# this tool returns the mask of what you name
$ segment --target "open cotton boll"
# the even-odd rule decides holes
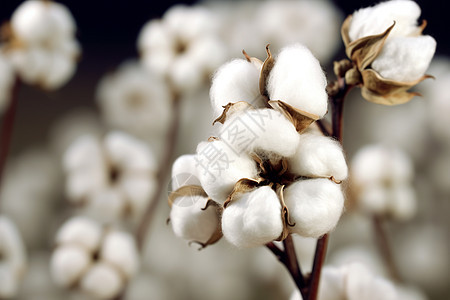
[[[52,276],[54,281],[59,285],[63,287],[68,287],[78,281],[78,280],[88,268],[91,262],[90,253],[85,249],[76,245],[66,245],[56,248],[51,258],[50,267]]]
[[[375,184],[370,184],[364,187],[360,194],[358,198],[359,200],[359,205],[362,209],[368,213],[379,214],[383,214],[387,212],[389,203],[392,199],[389,197],[389,193],[381,184],[373,183]]]
[[[428,36],[400,37],[392,39],[386,41],[380,53],[372,63],[372,68],[380,74],[384,78],[399,81],[414,81],[420,79],[425,73],[435,52],[436,46],[435,38]]]
[[[34,48],[23,49],[19,49],[12,51],[8,54],[15,69],[18,74],[23,81],[29,84],[34,84],[38,83],[40,78],[45,78],[47,69],[50,64],[51,60],[51,54],[47,52],[43,49],[39,47],[32,47]]]
[[[230,203],[223,212],[222,219],[222,228],[224,236],[229,242],[238,247],[244,248],[261,246],[276,239],[281,235],[283,228],[283,223],[281,215],[281,205],[277,195],[269,186],[262,186],[251,192],[245,193],[239,198]]]
[[[113,230],[108,232],[104,238],[100,252],[102,259],[112,264],[117,268],[121,270],[128,278],[134,275],[137,271],[139,267],[139,257],[135,241],[133,237],[129,233]]]
[[[98,247],[102,233],[102,230],[99,224],[85,217],[79,216],[70,219],[60,228],[56,236],[56,242],[59,244],[70,243],[74,243],[81,246],[86,248],[87,251],[94,251]]]
[[[228,57],[227,48],[219,37],[215,35],[210,35],[212,36],[207,36],[197,39],[189,49],[189,54],[190,58],[197,62],[198,66],[199,65],[209,73],[214,72],[220,65],[226,61]]]
[[[291,223],[295,223],[295,226],[290,227],[290,231],[306,237],[313,237],[317,238],[330,231],[335,227],[343,211],[344,205],[344,197],[340,185],[333,182],[328,179],[311,179],[307,180],[301,180],[294,183],[287,187],[284,194],[285,202],[289,210],[290,214]]]
[[[172,179],[171,181],[172,187],[173,192],[182,186],[189,185],[196,185],[200,186],[201,184],[199,178],[198,172],[196,166],[197,166],[196,155],[182,155],[176,159],[172,166]]]
[[[416,195],[414,189],[410,186],[405,184],[394,188],[391,193],[392,200],[389,204],[390,214],[396,219],[405,221],[411,219],[416,214],[417,210],[417,204]]]
[[[328,96],[325,89],[327,84],[327,80],[318,60],[313,55],[306,47],[300,44],[296,44],[285,48],[284,47],[276,58],[274,66],[270,73],[268,81],[267,89],[271,100],[280,100],[298,109],[323,117],[327,111],[328,100]]]
[[[187,54],[179,57],[172,63],[169,74],[171,82],[178,92],[183,93],[188,93],[195,90],[199,88],[207,77],[203,73],[199,71],[199,66],[197,61],[192,58],[193,54],[190,48]]]
[[[347,166],[341,145],[336,141],[330,138],[312,133],[305,133],[300,135],[300,141],[295,154],[288,159],[289,170],[295,174],[307,176],[320,176],[329,177],[333,176],[335,179],[340,181],[346,179],[348,174],[348,170]]]
[[[211,104],[214,112],[214,116],[219,117],[222,113],[225,105],[241,101],[245,101],[257,107],[264,107],[263,100],[259,90],[259,83],[260,69],[255,66],[254,64],[243,59],[236,59],[221,66],[214,76],[212,82],[210,93]]]
[[[237,181],[243,178],[256,178],[258,173],[255,161],[243,153],[237,154],[229,145],[222,141],[216,140],[217,141],[205,142],[200,143],[197,148],[197,170],[201,184],[206,193],[215,201],[219,203],[223,203],[232,191]]]
[[[194,241],[202,243],[206,243],[217,230],[220,222],[215,206],[210,206],[205,210],[202,209],[207,205],[208,198],[200,196],[183,196],[176,199],[172,206],[170,214],[170,220],[174,233],[179,237],[190,241]]]
[[[297,132],[294,125],[281,113],[272,109],[251,109],[236,115],[226,121],[220,130],[219,137],[237,153],[251,153],[260,150],[277,154],[286,157],[292,156],[299,145],[300,136]]]
[[[93,165],[97,168],[99,165],[102,169],[104,164],[103,159],[102,152],[99,140],[95,136],[89,135],[81,135],[73,142],[65,152],[63,158],[63,168],[67,171],[75,170],[80,169],[87,168]]]
[[[145,174],[140,174],[137,172],[130,171],[128,175],[126,171],[123,178],[119,184],[124,197],[128,200],[129,210],[130,208],[130,214],[138,216],[142,215],[155,192],[157,187],[156,179],[152,176],[145,176]]]
[[[0,50],[0,115],[2,114],[3,110],[7,108],[11,94],[14,81],[14,72],[12,67],[10,63]]]
[[[93,265],[82,278],[80,284],[81,289],[88,294],[98,299],[111,299],[118,295],[121,290],[123,289],[124,283],[121,277],[120,273],[107,263],[100,262]]]
[[[352,15],[352,19],[349,30],[349,34],[351,41],[367,36],[378,34],[382,33],[395,22],[397,22],[390,34],[390,37],[414,35],[417,31],[417,20],[421,14],[421,10],[419,6],[416,2],[408,0],[395,0],[382,2],[372,7],[363,8],[357,11]]]
[[[44,88],[50,90],[54,90],[60,87],[64,84],[71,78],[72,78],[76,70],[76,63],[73,58],[68,56],[64,54],[54,53],[50,66],[48,66],[47,72],[41,83]]]

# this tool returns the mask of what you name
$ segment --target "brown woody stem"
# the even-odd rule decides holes
[[[0,137],[0,188],[1,188],[4,170],[8,156],[9,151],[13,133],[14,126],[14,122],[18,104],[18,95],[21,82],[17,76],[12,89],[11,97],[9,105],[5,113],[2,118],[1,130]]]
[[[176,143],[179,129],[179,123],[181,112],[181,102],[178,96],[174,96],[172,109],[173,113],[171,125],[167,134],[166,144],[164,150],[165,155],[160,166],[157,176],[157,181],[158,187],[148,206],[136,231],[137,246],[142,252],[147,232],[154,213],[155,212],[162,193],[164,192],[164,183],[169,174],[171,169],[169,166],[171,165],[176,147]]]

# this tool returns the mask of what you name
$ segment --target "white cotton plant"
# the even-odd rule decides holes
[[[7,45],[7,53],[11,62],[19,76],[23,81],[29,84],[36,85],[49,90],[53,90],[58,88],[65,84],[75,73],[78,56],[80,55],[80,47],[75,38],[76,27],[75,20],[66,6],[52,1],[30,0],[24,2],[16,9],[11,18],[11,36]]]
[[[146,66],[167,78],[170,82],[175,91],[187,93],[196,90],[208,82],[209,75],[227,58],[225,47],[218,36],[220,25],[213,12],[202,6],[193,6],[177,5],[170,8],[160,20],[152,20],[144,25],[138,38],[138,48],[141,54],[141,59]]]
[[[159,137],[165,134],[171,120],[172,94],[167,84],[163,78],[154,72],[144,67],[136,61],[124,62],[114,73],[105,76],[98,85],[96,97],[104,120],[110,127],[121,130],[124,130],[137,135],[143,138],[149,135]]]
[[[66,176],[66,194],[71,202],[84,205],[88,211],[106,220],[113,220],[119,218],[137,220],[141,215],[149,203],[156,187],[156,174],[157,165],[152,153],[147,145],[141,141],[123,132],[114,131],[109,133],[102,139],[87,135],[79,137],[67,150],[63,158],[63,165]]]
[[[57,233],[55,238],[56,246],[51,258],[50,265],[51,274],[56,284],[64,288],[70,288],[75,286],[83,293],[95,299],[110,299],[116,297],[124,289],[126,284],[136,273],[139,267],[139,256],[134,238],[129,233],[110,227],[106,227],[91,219],[84,217],[74,217],[63,224]]]
[[[355,155],[352,161],[351,168],[351,180],[354,191],[354,196],[359,208],[367,213],[380,216],[389,217],[398,220],[407,220],[413,218],[417,210],[416,194],[413,185],[414,172],[412,160],[400,149],[377,144],[366,146],[359,150]]]
[[[0,116],[4,110],[8,107],[10,98],[12,94],[12,89],[14,82],[15,76],[14,71],[10,63],[7,58],[4,54],[1,47],[0,50]]]
[[[11,299],[16,297],[21,284],[21,280],[25,274],[27,263],[27,257],[26,250],[19,231],[11,220],[6,215],[0,215],[0,298],[5,299]]]

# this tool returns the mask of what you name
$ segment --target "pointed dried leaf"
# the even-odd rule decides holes
[[[346,48],[346,53],[349,58],[356,63],[357,66],[360,71],[364,70],[367,67],[374,61],[381,51],[386,39],[391,31],[395,25],[395,21],[386,31],[380,34],[376,35],[367,36],[356,40],[350,43]]]
[[[244,110],[249,109],[255,109],[252,105],[247,102],[243,101],[238,101],[240,102],[231,103],[231,102],[224,106],[223,114],[213,121],[212,125],[213,125],[217,122],[224,124],[225,121],[230,118],[233,114],[244,111]]]
[[[259,59],[255,57],[251,57],[247,54],[245,50],[242,50],[242,52],[248,62],[252,63],[255,67],[260,68],[263,64],[263,62]]]
[[[272,100],[268,102],[270,106],[284,114],[287,119],[295,126],[297,132],[301,133],[305,130],[314,122],[320,118],[319,116],[296,108],[280,100]]]
[[[206,197],[207,199],[208,196],[204,190],[201,186],[193,185],[185,185],[172,192],[169,196],[168,199],[169,206],[171,207],[176,199],[180,197],[191,196],[199,196]]]
[[[349,35],[349,29],[352,19],[352,15],[349,15],[344,21],[341,27],[341,34],[346,50],[351,41]],[[349,56],[348,56],[349,58],[351,57]]]
[[[397,93],[395,93],[384,95],[379,94],[371,91],[364,87],[362,87],[361,91],[363,98],[370,102],[378,104],[387,105],[389,106],[402,104],[406,103],[411,100],[414,96],[419,96],[420,94],[411,92],[401,91]]]
[[[252,179],[247,178],[243,178],[239,180],[238,180],[235,185],[232,192],[224,203],[223,206],[225,208],[233,201],[235,200],[236,196],[246,193],[250,192],[257,188],[259,184],[259,181]]]
[[[267,57],[262,66],[261,71],[259,83],[260,95],[268,97],[268,92],[266,88],[269,75],[274,65],[274,59],[269,48],[270,44],[269,43],[266,47]]]

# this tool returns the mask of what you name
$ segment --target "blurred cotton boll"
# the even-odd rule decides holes
[[[58,232],[56,238],[57,247],[53,253],[50,264],[53,279],[60,286],[66,288],[79,284],[78,289],[82,292],[96,299],[110,299],[116,296],[124,289],[125,285],[137,271],[139,258],[134,238],[128,233],[109,227],[103,227],[100,223],[84,217],[74,217],[65,223]]]
[[[8,107],[9,101],[12,94],[12,89],[14,81],[14,71],[10,63],[3,53],[2,47],[0,50],[0,116],[4,110]]]
[[[22,3],[13,14],[11,20],[12,37],[11,44],[8,48],[7,53],[15,69],[22,80],[29,84],[37,85],[43,88],[51,90],[59,88],[71,78],[75,72],[77,60],[80,53],[80,47],[74,36],[76,29],[75,21],[69,11],[64,5],[50,1],[29,0]]]

